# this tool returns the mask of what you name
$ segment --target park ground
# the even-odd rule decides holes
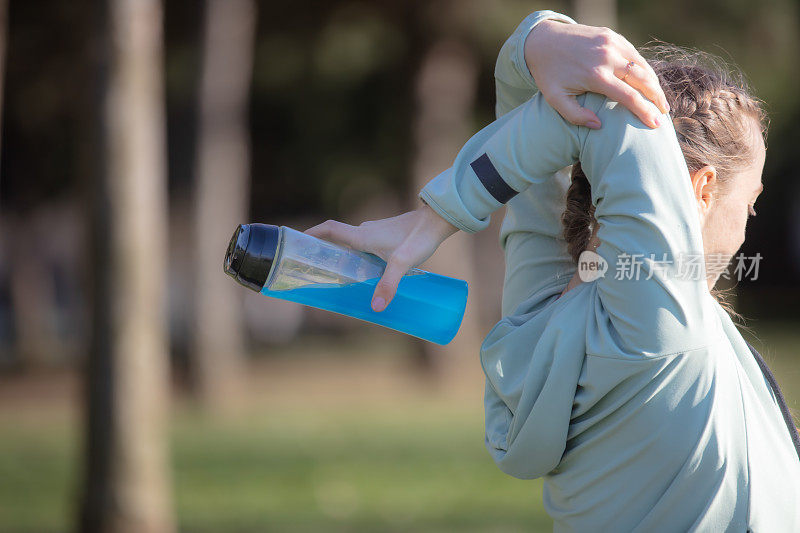
[[[417,375],[402,355],[402,336],[390,333],[354,344],[311,339],[257,359],[240,401],[223,416],[205,414],[180,395],[175,398],[170,430],[174,500],[180,532],[326,531],[335,532],[385,531],[400,532],[478,531],[483,532],[552,531],[552,523],[543,510],[541,480],[522,482],[498,471],[483,444],[482,382],[476,373],[460,386],[443,389]],[[38,376],[5,377],[0,388],[0,532],[72,532],[80,479],[81,424],[79,376],[69,372]],[[800,411],[800,329],[791,323],[750,323],[761,341],[745,335],[759,349],[777,375],[789,405]],[[477,365],[475,358],[464,357],[464,365]]]

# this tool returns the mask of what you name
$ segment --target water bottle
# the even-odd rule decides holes
[[[386,267],[386,262],[376,255],[335,244],[285,226],[253,223],[238,226],[233,235],[225,255],[224,270],[240,284],[262,294],[349,316],[379,325],[442,345],[448,344],[455,336],[463,319],[468,293],[468,282],[415,268],[410,269],[400,281],[395,297],[382,312],[374,312],[371,307],[372,294]]]

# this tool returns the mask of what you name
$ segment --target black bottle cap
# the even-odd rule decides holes
[[[239,225],[232,236],[226,252],[224,263],[224,271],[241,284],[257,292],[261,291],[266,281],[276,254],[280,236],[280,227],[267,224],[252,223]]]

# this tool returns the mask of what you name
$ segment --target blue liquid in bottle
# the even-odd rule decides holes
[[[449,343],[457,333],[463,319],[468,293],[468,286],[466,281],[412,268],[401,279],[394,297],[385,310],[376,313],[371,307],[371,300],[377,285],[385,271],[386,262],[374,254],[355,250],[311,236],[288,227],[254,223],[238,226],[231,239],[223,263],[224,271],[242,285],[261,294],[310,306],[363,320],[442,345]]]
[[[260,292],[265,295],[291,301],[357,318],[443,345],[449,343],[455,336],[461,324],[467,299],[468,287],[466,281],[423,271],[416,273],[412,271],[401,279],[395,296],[386,308],[380,312],[372,311],[371,300],[379,277],[347,284],[324,283],[312,284],[289,290],[272,291],[264,287]]]

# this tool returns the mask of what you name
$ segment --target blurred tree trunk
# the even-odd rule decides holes
[[[193,339],[193,380],[195,391],[206,406],[213,409],[221,407],[239,387],[245,358],[242,298],[242,289],[223,274],[222,264],[225,250],[237,224],[247,222],[250,172],[249,135],[247,115],[255,35],[256,6],[252,0],[207,0],[206,5],[199,101],[199,133],[196,168],[194,247],[196,251],[195,317]]]
[[[414,121],[413,206],[419,206],[418,192],[427,182],[452,165],[459,150],[474,132],[471,119],[477,88],[478,60],[474,53],[464,42],[464,35],[458,30],[468,26],[472,3],[437,2],[430,12],[429,23],[434,36],[432,42],[422,54],[422,60],[415,79],[416,113]],[[465,374],[480,374],[480,368],[474,361],[479,350],[482,334],[478,311],[479,303],[471,289],[462,324],[456,337],[446,347],[425,342],[418,344],[423,365],[432,367],[440,379],[457,383],[462,382]],[[437,251],[421,268],[466,280],[472,288],[478,281],[477,274],[472,258],[473,236],[459,231],[443,243]]]
[[[5,72],[6,54],[8,26],[8,0],[0,0],[0,125],[2,125],[3,91]]]
[[[604,26],[612,29],[616,29],[617,23],[617,0],[571,0],[571,5],[574,19],[581,24],[596,26]]]
[[[162,12],[159,0],[104,0],[96,3],[99,34],[93,52],[99,56],[97,103],[100,107],[96,146],[99,166],[95,182],[90,185],[92,263],[92,333],[88,369],[87,396],[88,433],[84,453],[85,466],[79,530],[87,532],[164,533],[175,530],[172,512],[166,422],[169,410],[169,369],[165,310],[166,236],[166,178],[164,101],[162,71]]]

